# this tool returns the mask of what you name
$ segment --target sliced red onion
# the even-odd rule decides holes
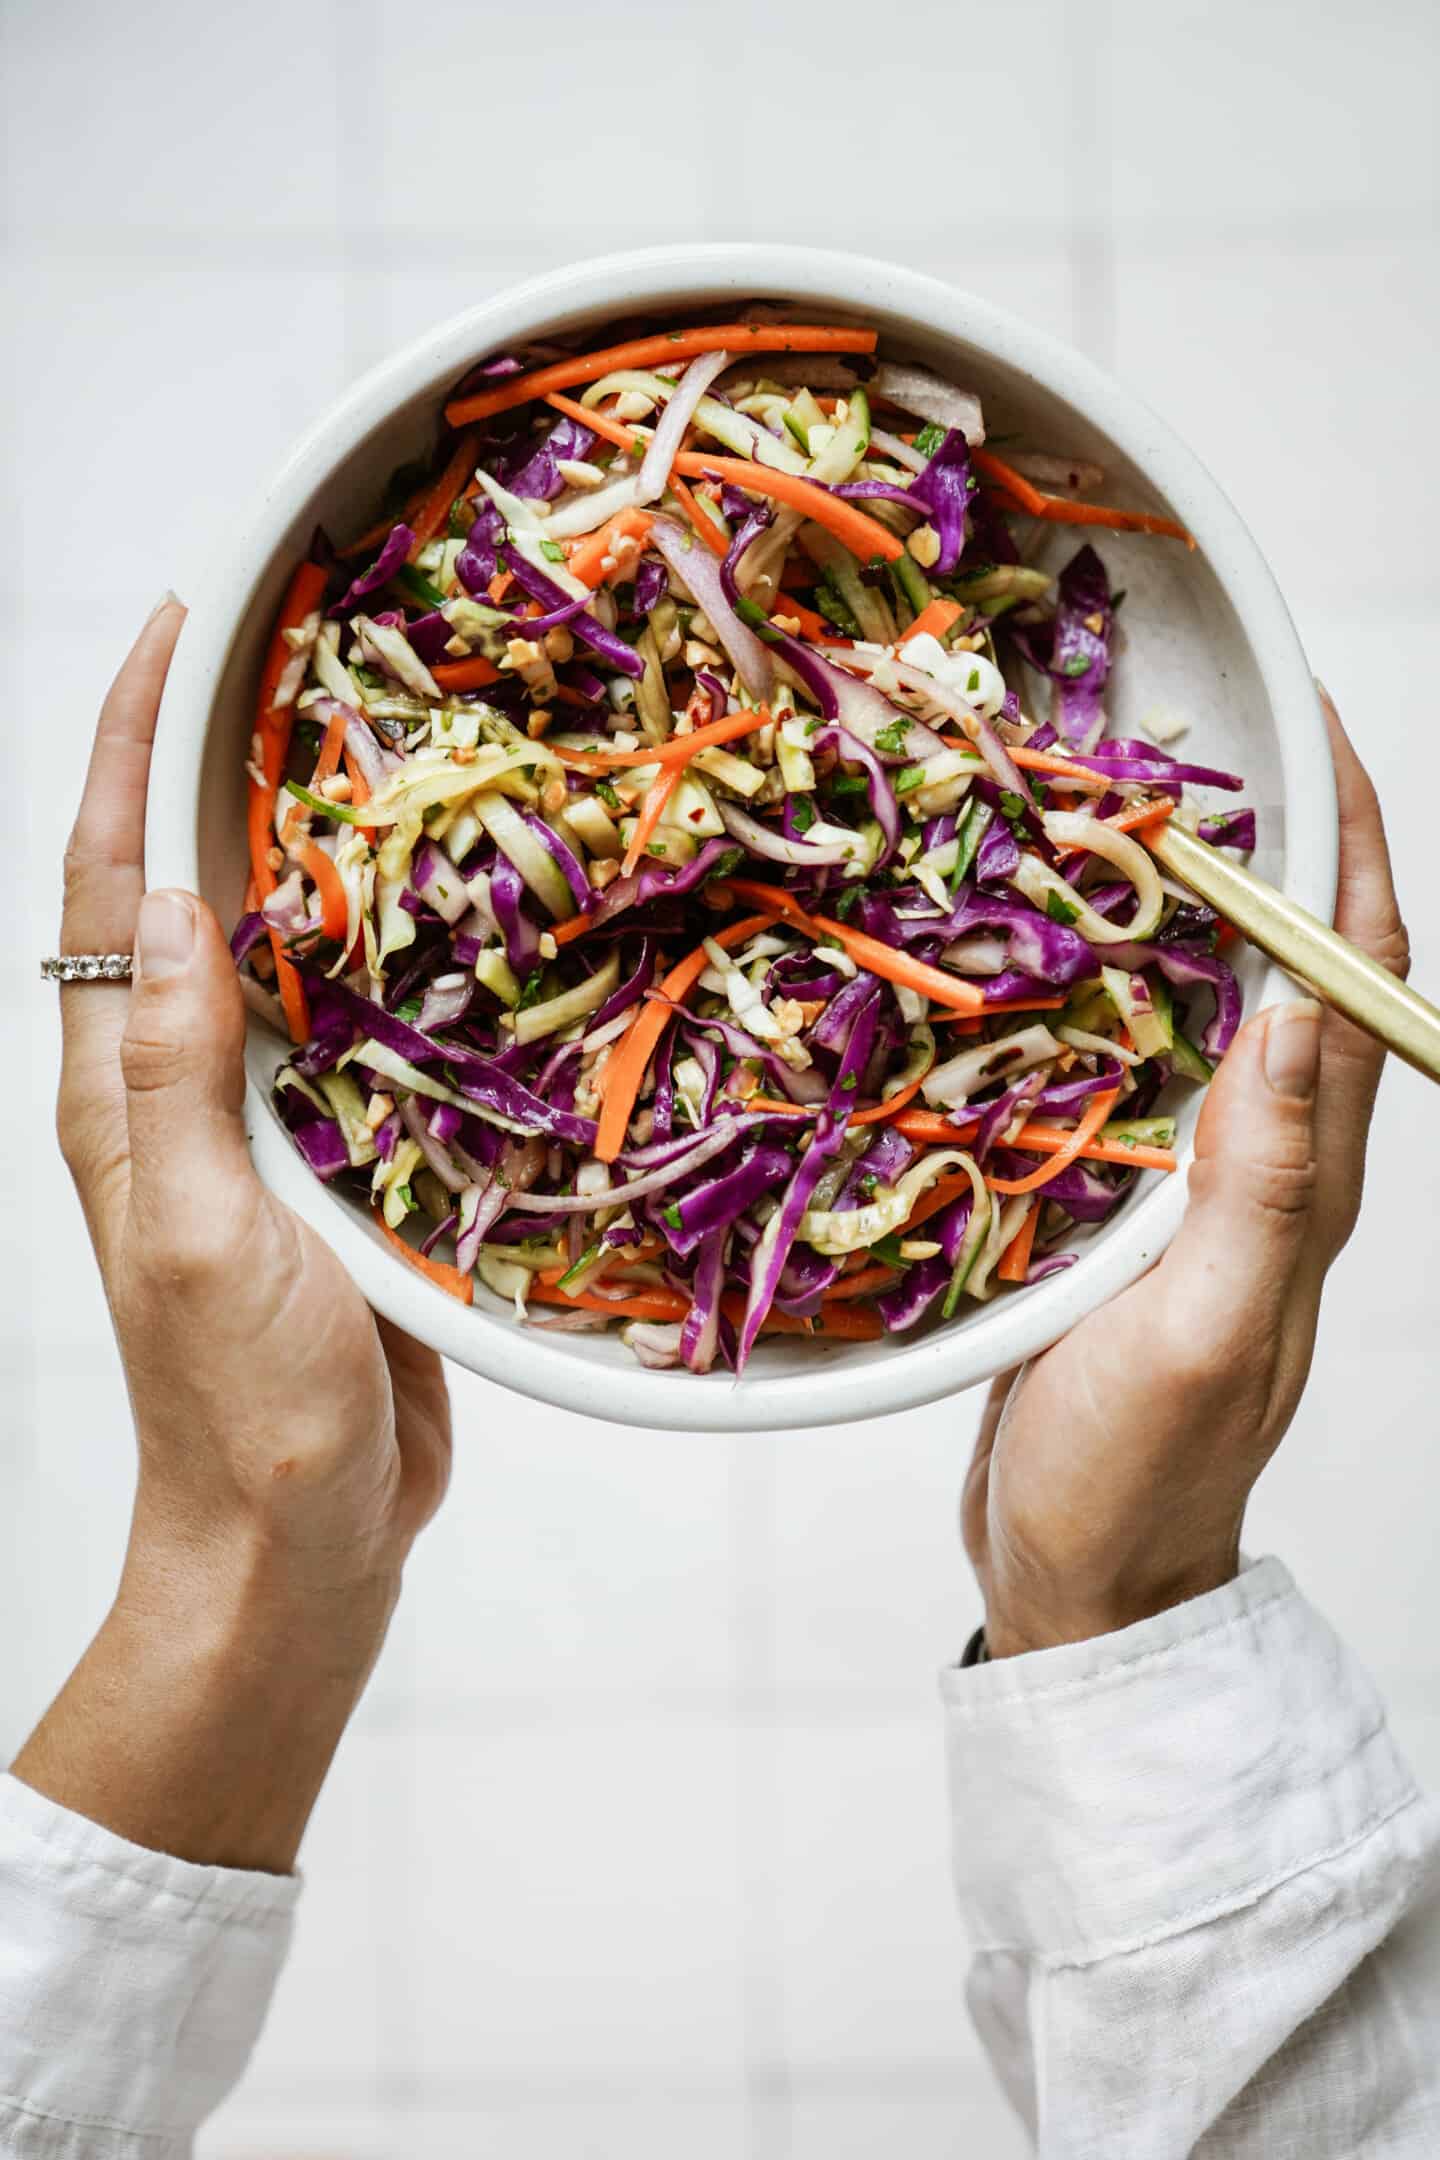
[[[455,973],[436,977],[426,989],[417,1021],[418,1028],[428,1033],[454,1024],[464,1016],[473,1000],[476,989],[475,977],[468,973]],[[458,1126],[458,1112],[451,1112],[456,1117]],[[441,1109],[452,1107],[441,1105]]]
[[[549,855],[564,877],[581,913],[587,911],[593,898],[590,882],[580,862],[566,841],[544,820],[531,811],[522,811],[522,816],[526,825]]]
[[[232,956],[238,966],[258,944],[265,940],[268,934],[268,926],[262,913],[256,910],[243,915],[237,924],[230,940]]]
[[[869,780],[871,807],[884,835],[884,848],[873,867],[876,871],[888,863],[901,839],[902,821],[898,800],[887,776],[879,753],[844,726],[836,724],[821,731],[813,740],[812,748],[835,747],[843,758],[864,767]]]
[[[533,1213],[592,1213],[609,1207],[623,1205],[674,1184],[731,1145],[738,1129],[727,1120],[695,1139],[689,1150],[666,1164],[624,1184],[585,1194],[511,1194],[507,1203],[510,1208]]]
[[[457,1193],[463,1190],[466,1180],[445,1147],[431,1135],[423,1112],[417,1099],[413,1095],[398,1105],[399,1116],[405,1129],[420,1147],[428,1166],[448,1192]]]
[[[410,881],[412,891],[448,925],[454,926],[470,909],[473,904],[464,878],[444,850],[433,841],[423,837],[417,843],[412,855]]]
[[[604,662],[633,679],[638,679],[644,674],[644,663],[634,650],[590,613],[583,610],[566,619],[575,637],[595,651]],[[565,608],[573,597],[535,567],[516,547],[504,547],[500,551],[506,565],[523,591],[551,612]]]
[[[671,519],[656,516],[651,529],[651,541],[710,621],[719,640],[751,695],[765,701],[773,692],[774,670],[771,654],[757,635],[742,622],[726,595],[715,556]]]
[[[923,470],[927,461],[924,455],[898,436],[872,425],[870,435],[871,448],[882,452],[894,462],[902,465],[918,474]]]
[[[456,1229],[459,1219],[457,1213],[452,1212],[431,1229],[418,1248],[422,1257],[429,1257],[444,1237]]]
[[[388,776],[400,767],[402,759],[379,745],[370,726],[359,714],[346,707],[345,745],[371,792],[376,792],[385,782]]]
[[[717,376],[729,363],[729,353],[721,351],[698,355],[683,374],[669,398],[649,444],[639,472],[636,499],[642,506],[658,499],[666,487],[674,459],[699,402]]]
[[[839,667],[790,636],[781,633],[776,647],[799,684],[816,698],[826,719],[839,719],[847,729],[892,764],[908,764],[944,750],[940,736],[920,720],[890,702],[880,691],[845,667]],[[897,751],[879,750],[874,739],[884,730],[894,728],[898,720],[905,722],[904,747]],[[885,656],[878,652],[873,656],[858,656],[858,665],[878,665]],[[911,670],[907,671],[927,685],[931,679]],[[897,663],[897,673],[902,679],[906,671]]]
[[[718,1348],[728,1232],[723,1228],[711,1233],[702,1243],[696,1263],[691,1307],[681,1326],[679,1348],[681,1358],[691,1372],[702,1373],[711,1370]]]
[[[753,818],[728,799],[716,796],[716,806],[727,831],[753,855],[792,866],[817,869],[847,863],[851,858],[852,850],[841,843],[810,845],[803,841],[788,839],[774,829]]]

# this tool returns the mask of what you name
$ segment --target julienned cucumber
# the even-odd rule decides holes
[[[1112,1121],[1103,1126],[1098,1136],[1099,1140],[1109,1145],[1169,1148],[1173,1146],[1176,1135],[1176,1120],[1173,1116]]]

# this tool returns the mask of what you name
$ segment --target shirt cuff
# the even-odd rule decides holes
[[[1311,1865],[1338,1855],[1418,1798],[1412,1777],[1393,1746],[1376,1690],[1323,1618],[1303,1599],[1285,1567],[1272,1557],[1251,1565],[1223,1588],[1106,1637],[945,1672],[940,1681],[946,1709],[957,1888],[962,1917],[978,1949],[1040,1952],[1053,1962],[1086,1963],[1154,1941],[1247,1904]]]
[[[288,1946],[299,1879],[193,1864],[133,1845],[8,1775],[0,1777],[0,2151],[49,2160],[87,2160],[142,2153],[149,2160],[189,2154],[194,2130],[237,2080],[254,2045]]]

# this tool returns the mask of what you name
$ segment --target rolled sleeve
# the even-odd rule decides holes
[[[12,1776],[0,1777],[0,2152],[33,2160],[175,2160],[191,2151],[195,2130],[239,2078],[256,2040],[289,1944],[299,1879],[196,1865],[139,1847],[56,1805]]]

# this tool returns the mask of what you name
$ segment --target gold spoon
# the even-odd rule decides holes
[[[1308,989],[1432,1080],[1440,1081],[1440,1010],[1363,952],[1257,876],[1174,821],[1144,830],[1143,836],[1154,858]]]

